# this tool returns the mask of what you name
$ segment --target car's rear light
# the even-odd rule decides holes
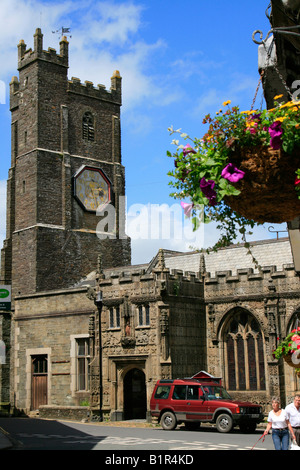
[[[238,406],[236,409],[236,413],[240,414],[238,413],[240,413],[240,408]]]

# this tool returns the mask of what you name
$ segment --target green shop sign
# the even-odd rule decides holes
[[[7,298],[10,294],[10,292],[6,289],[0,289],[0,299]]]
[[[7,285],[0,285],[0,310],[4,310],[7,311],[11,309],[11,286]]]

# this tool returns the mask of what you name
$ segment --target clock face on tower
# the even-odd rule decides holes
[[[76,173],[73,178],[74,184],[74,196],[83,208],[87,211],[92,212],[96,212],[97,209],[101,210],[103,208],[111,201],[111,183],[102,170],[87,166],[82,166]]]

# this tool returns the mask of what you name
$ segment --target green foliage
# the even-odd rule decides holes
[[[203,120],[203,124],[207,126],[206,131],[202,138],[192,138],[187,134],[178,129],[169,128],[170,135],[176,135],[180,138],[171,141],[177,148],[176,152],[167,151],[167,156],[174,159],[174,169],[167,174],[172,178],[169,184],[173,189],[171,196],[177,199],[189,201],[189,210],[194,230],[198,227],[202,216],[205,222],[216,221],[221,232],[219,240],[213,248],[219,248],[230,244],[235,241],[238,235],[242,234],[244,240],[248,230],[259,224],[243,217],[232,210],[225,202],[226,196],[239,197],[240,191],[235,185],[246,174],[231,164],[231,156],[242,148],[255,149],[262,146],[270,147],[275,150],[281,149],[287,153],[291,153],[295,146],[300,146],[300,102],[290,102],[282,104],[275,100],[275,108],[270,110],[240,111],[238,107],[229,107],[231,101],[223,102],[224,109],[220,109],[213,119],[209,113]],[[298,192],[300,199],[300,169],[295,182],[295,188]],[[190,142],[184,146],[179,140]],[[282,97],[278,95],[277,100]]]
[[[279,359],[285,356],[294,354],[295,352],[299,352],[300,354],[300,327],[296,328],[298,329],[291,330],[293,331],[287,335],[278,345],[276,349],[273,352],[273,357],[277,359]],[[300,371],[300,368],[296,368],[296,371]]]

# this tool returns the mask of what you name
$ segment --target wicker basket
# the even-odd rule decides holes
[[[240,148],[230,156],[230,162],[241,170],[245,172],[244,178],[233,185],[242,192],[239,196],[232,196],[224,198],[227,205],[240,215],[248,219],[261,223],[269,222],[272,223],[281,223],[290,221],[300,215],[300,204],[294,184],[296,175],[295,172],[300,166],[300,149],[298,149],[291,154],[287,154],[281,150],[274,151],[268,147],[261,147],[259,148]]]

